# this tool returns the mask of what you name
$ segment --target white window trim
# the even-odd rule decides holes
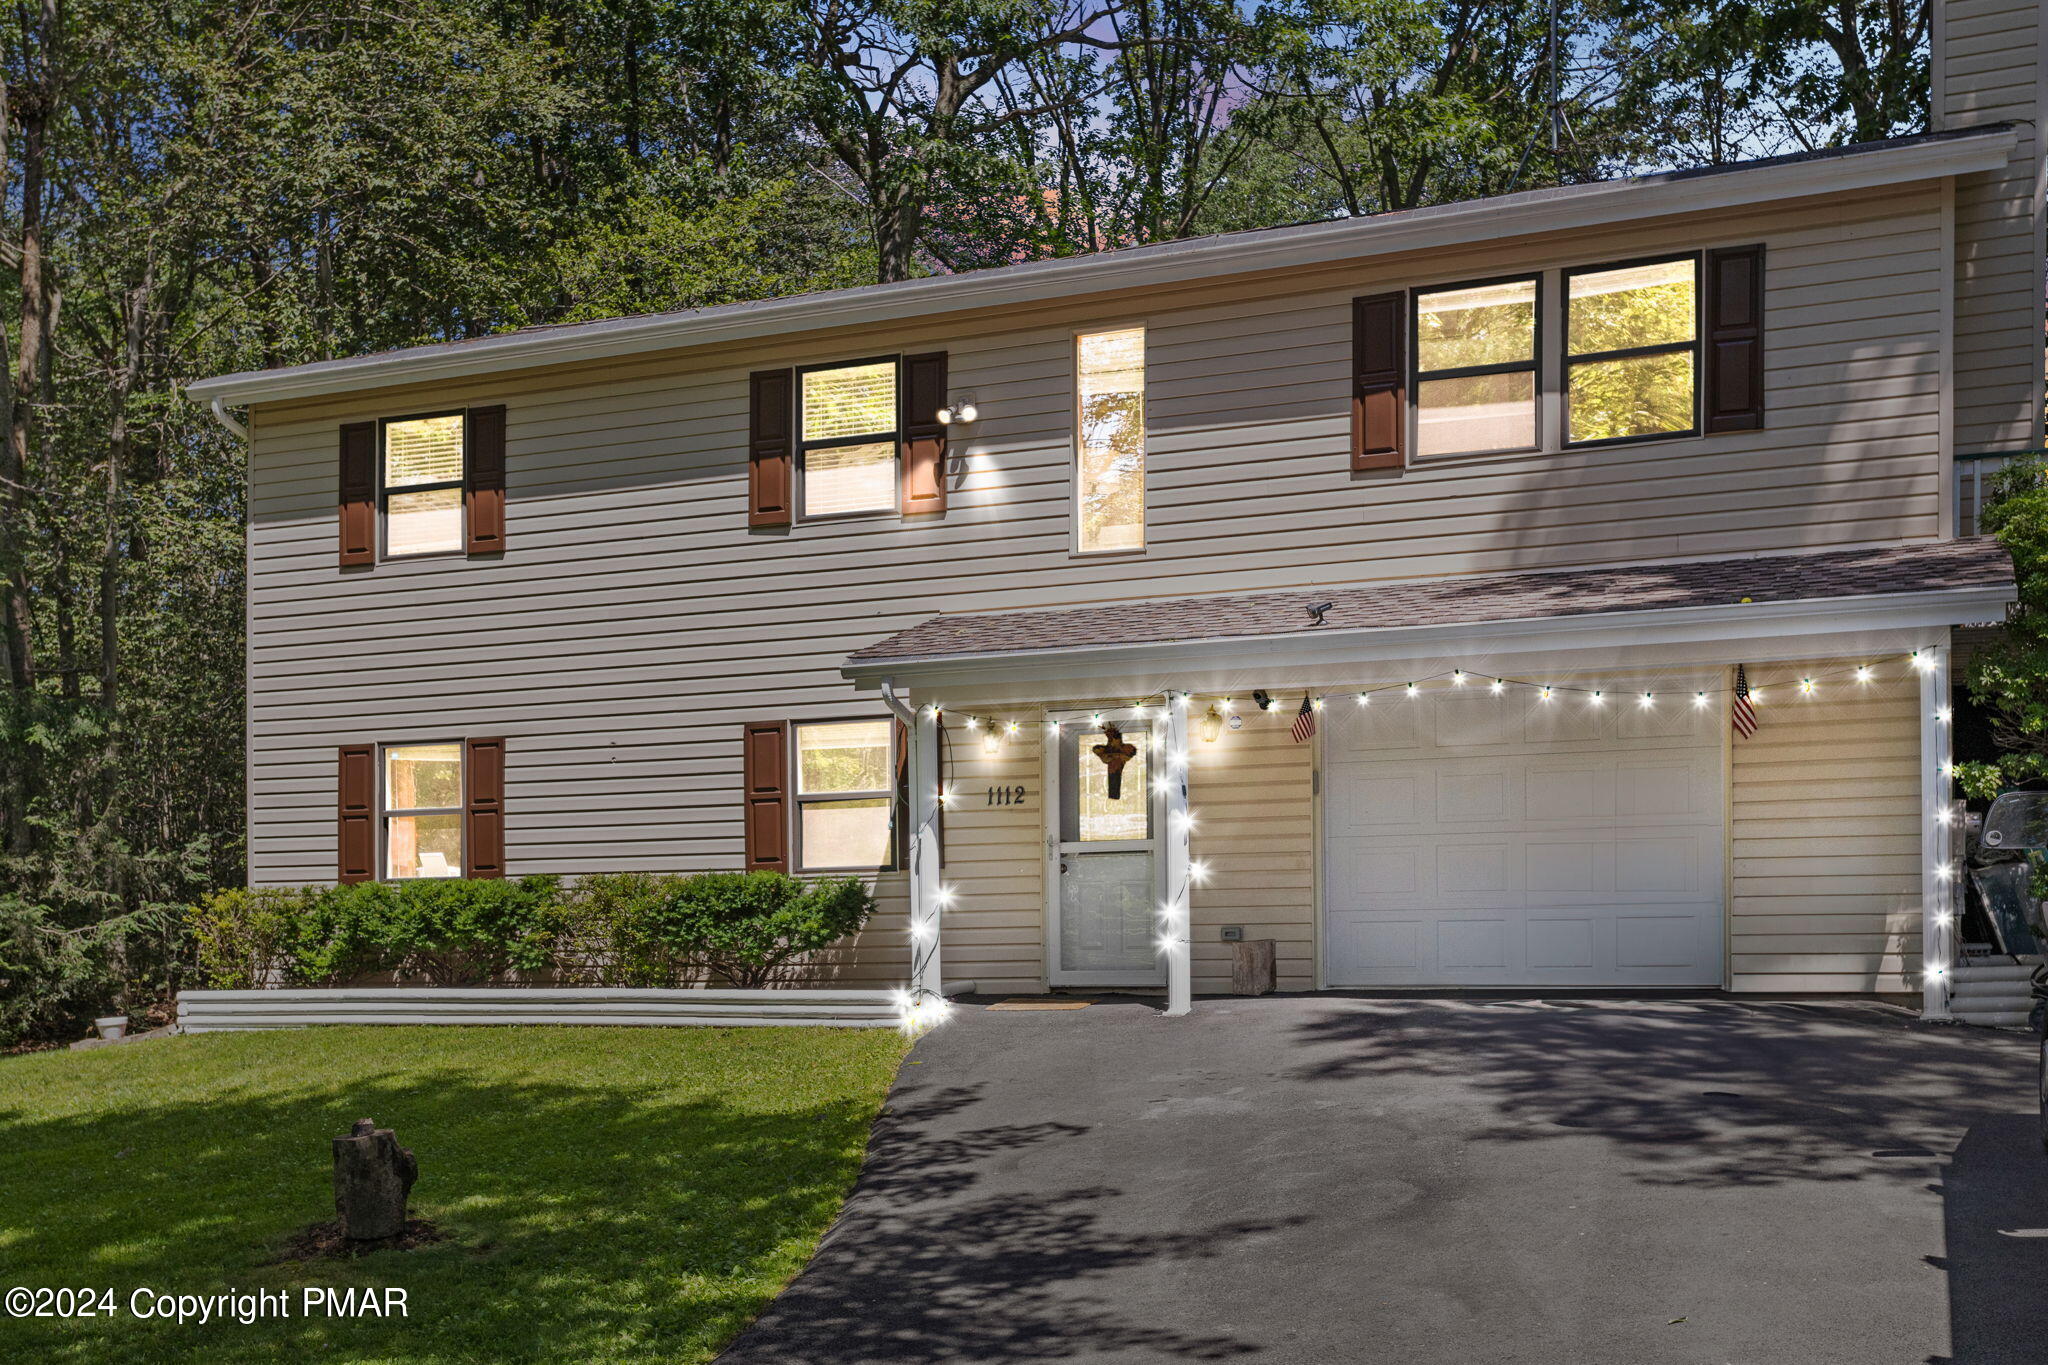
[[[469,528],[469,477],[468,407],[410,413],[378,419],[376,424],[375,465],[377,548],[379,562],[403,562],[441,558],[466,557]],[[455,416],[462,418],[462,471],[460,479],[419,485],[407,485],[394,489],[388,483],[388,429],[392,424]],[[457,502],[461,531],[453,548],[410,552],[393,552],[389,546],[389,500],[394,492],[401,495],[452,488],[459,493]]]
[[[442,879],[417,876],[408,878],[396,877],[391,874],[389,862],[389,829],[392,816],[453,815],[458,817],[458,844],[459,870],[456,879],[469,876],[467,812],[470,792],[467,742],[465,738],[428,737],[381,742],[376,745],[376,853],[377,881],[396,884],[405,882]],[[454,807],[393,807],[389,805],[388,753],[392,750],[430,745],[452,745],[456,748],[459,773],[459,804]]]
[[[791,430],[792,512],[794,523],[831,523],[892,516],[900,513],[902,494],[903,366],[900,352],[847,359],[836,359],[794,366],[792,373],[792,426]],[[807,458],[811,444],[830,446],[881,443],[880,433],[813,443],[804,440],[804,379],[807,374],[882,364],[893,365],[893,424],[885,439],[893,446],[891,463],[893,496],[885,507],[814,515],[806,511]]]
[[[810,719],[791,722],[788,748],[790,768],[786,785],[789,796],[791,866],[798,875],[870,874],[898,869],[898,808],[901,798],[896,777],[901,756],[895,718],[884,715]],[[801,729],[812,727],[872,723],[878,720],[885,722],[889,748],[885,771],[891,776],[887,789],[805,794],[801,782]],[[889,818],[889,844],[884,862],[874,866],[811,867],[806,863],[803,845],[803,809],[805,805],[839,801],[871,799],[878,796],[885,800]]]

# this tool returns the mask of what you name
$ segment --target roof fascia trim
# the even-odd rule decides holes
[[[1391,222],[1350,219],[1275,231],[1253,240],[1234,234],[1132,252],[1087,256],[814,296],[799,296],[720,312],[661,315],[502,337],[197,380],[185,387],[195,401],[235,404],[284,401],[817,330],[889,322],[933,312],[999,307],[1097,292],[1365,258],[1405,251],[1864,189],[2006,167],[2018,133],[2004,129],[1971,136],[1673,181],[1620,180],[1533,194],[1517,203],[1480,199],[1411,214]]]
[[[1691,644],[1709,640],[1733,643],[1805,634],[1908,629],[1972,624],[2001,619],[2016,593],[2010,584],[1907,593],[1615,612],[1516,620],[1359,629],[981,654],[963,654],[842,663],[842,675],[861,684],[885,678],[922,685],[1028,679],[1035,676],[1098,677],[1182,667],[1320,667],[1408,658],[1479,642],[1489,655],[1612,647],[1620,634],[1632,645]]]

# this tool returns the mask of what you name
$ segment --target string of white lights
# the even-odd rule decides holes
[[[1682,688],[1677,694],[1660,694],[1653,687],[1639,692],[1579,684],[1539,681],[1455,667],[1402,682],[1390,682],[1334,691],[1308,691],[1305,695],[1312,709],[1320,711],[1339,698],[1351,698],[1360,706],[1370,706],[1372,698],[1397,691],[1410,700],[1434,692],[1476,688],[1497,696],[1513,691],[1533,693],[1545,703],[1566,696],[1584,697],[1594,706],[1626,700],[1648,709],[1674,697],[1702,709],[1738,689],[1733,685]],[[1878,665],[1861,663],[1805,674],[1790,684],[1800,697],[1817,697],[1825,684],[1847,677],[1864,686],[1878,681]],[[1021,721],[984,714],[964,715],[965,728],[982,736],[985,755],[999,755],[1004,741],[1022,733]],[[1134,699],[1126,708],[1098,708],[1089,719],[1095,727],[1122,717],[1149,719],[1164,709],[1165,692]],[[1272,691],[1253,689],[1253,703],[1261,712],[1292,716]],[[1903,658],[1916,674],[1934,665],[1930,651],[1914,650]],[[1238,708],[1238,697],[1225,695],[1210,704],[1226,717]],[[1751,686],[1747,693],[1752,704],[1766,704],[1766,688]],[[1060,722],[1047,722],[1049,736],[1059,734]],[[1950,719],[1947,706],[1937,718],[1945,725]],[[1205,732],[1204,739],[1212,742],[1217,735]],[[1175,694],[1185,706],[1187,694]]]

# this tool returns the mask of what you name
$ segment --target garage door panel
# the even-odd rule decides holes
[[[1527,763],[1524,784],[1523,818],[1528,821],[1586,821],[1612,816],[1615,811],[1613,775],[1597,766],[1586,763],[1539,763]]]
[[[1497,768],[1462,772],[1449,770],[1438,772],[1435,783],[1435,812],[1438,823],[1496,823],[1506,818],[1510,809],[1512,780],[1509,774]]]
[[[1514,848],[1506,843],[1477,844],[1461,842],[1456,844],[1440,843],[1436,845],[1437,889],[1444,895],[1485,895],[1497,897],[1507,892],[1511,881],[1510,864]]]
[[[1358,838],[1334,838],[1329,841],[1330,864],[1348,890],[1344,897],[1332,896],[1331,905],[1336,908],[1359,909],[1354,898],[1368,888],[1381,902],[1435,896],[1434,863],[1425,869],[1422,859],[1433,854],[1416,841],[1394,844]]]
[[[1508,966],[1507,940],[1508,922],[1504,919],[1456,919],[1437,922],[1436,928],[1436,963],[1445,972],[1496,971]]]
[[[1505,699],[1481,691],[1468,694],[1442,694],[1434,699],[1432,735],[1437,748],[1467,748],[1512,745],[1521,738],[1522,720],[1517,707],[1503,704]]]
[[[1327,978],[1331,985],[1716,985],[1721,977],[1723,846],[1719,719],[1678,714],[1629,719],[1623,707],[1592,708],[1492,697],[1482,690],[1394,701],[1416,713],[1427,748],[1387,754],[1355,741],[1360,732],[1337,716],[1327,733],[1337,761],[1325,763]]]
[[[1699,951],[1700,915],[1623,915],[1615,921],[1617,965],[1622,968],[1685,968],[1697,960]]]

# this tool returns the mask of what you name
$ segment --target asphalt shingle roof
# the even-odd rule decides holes
[[[1994,539],[1982,537],[1855,550],[1551,572],[1533,572],[1109,604],[1088,607],[937,616],[853,653],[849,665],[1155,643],[1303,635],[1323,631],[1499,622],[1729,604],[1818,600],[2011,585],[2014,576],[2009,558]],[[1308,606],[1330,603],[1319,625],[1311,622]]]

